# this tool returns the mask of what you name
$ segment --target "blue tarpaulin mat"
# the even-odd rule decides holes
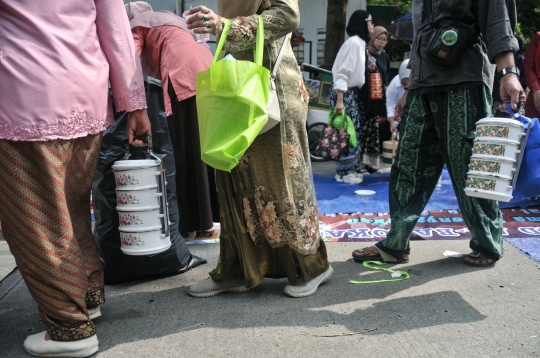
[[[525,255],[531,258],[540,264],[540,237],[527,237],[525,238],[516,238],[506,239],[507,243],[508,242],[517,248]]]

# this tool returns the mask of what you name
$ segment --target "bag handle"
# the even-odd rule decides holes
[[[290,34],[289,34],[285,36],[284,40],[274,66],[271,76],[272,79],[275,79],[277,72],[278,69],[284,53],[285,47],[290,38]]]
[[[254,61],[257,65],[262,66],[263,57],[264,39],[264,23],[261,15],[258,16],[258,21],[256,39],[256,46],[254,50]],[[223,47],[230,30],[232,23],[232,19],[225,19],[224,27],[221,34],[220,40],[217,47],[213,61],[213,64],[217,62],[220,57]]]

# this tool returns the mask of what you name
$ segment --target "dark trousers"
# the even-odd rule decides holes
[[[217,193],[215,181],[215,168],[208,167],[201,159],[200,143],[196,102],[196,96],[184,100],[178,101],[170,80],[168,92],[171,102],[173,115],[167,118],[169,130],[175,155],[176,177],[176,191],[179,213],[179,230],[184,235],[191,231],[207,230],[212,228],[214,221],[219,223],[219,209],[217,199]]]
[[[376,244],[379,248],[391,254],[398,255],[410,252],[409,236],[431,196],[443,169],[446,164],[464,220],[472,236],[470,244],[471,249],[482,253],[493,260],[498,260],[503,252],[502,229],[502,220],[497,201],[471,197],[467,196],[464,191],[477,120],[489,116],[491,96],[486,86],[478,86],[473,88],[461,89],[438,92],[417,96],[409,95],[400,126],[400,139],[396,159],[391,169],[389,196],[391,220],[391,228],[385,240]]]

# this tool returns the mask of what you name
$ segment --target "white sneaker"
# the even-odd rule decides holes
[[[346,183],[353,184],[359,184],[363,182],[363,176],[361,175],[357,176],[356,173],[352,173],[352,174],[345,175],[342,180]]]
[[[335,180],[338,182],[342,182],[344,181],[342,176],[341,176],[338,174],[335,175]]]
[[[33,335],[28,336],[24,342],[24,347],[27,352],[32,355],[42,357],[87,357],[92,355],[98,351],[99,347],[99,343],[96,334],[90,337],[85,339],[74,341],[55,341],[51,340],[47,341],[45,339],[46,331],[44,331]]]
[[[93,320],[97,318],[101,317],[102,313],[101,315],[100,307],[99,306],[92,308],[88,308],[88,310],[89,320]]]

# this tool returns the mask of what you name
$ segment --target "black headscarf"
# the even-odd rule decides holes
[[[351,37],[357,35],[366,42],[366,45],[370,40],[370,36],[366,20],[370,15],[368,11],[362,10],[356,10],[350,17],[346,30],[347,34]]]
[[[366,42],[366,65],[365,70],[366,78],[365,85],[360,89],[359,94],[359,98],[362,103],[364,112],[365,115],[369,115],[371,109],[370,92],[370,88],[367,53],[367,45],[370,41],[370,35],[368,30],[368,26],[366,19],[370,17],[370,13],[364,10],[356,10],[350,17],[349,22],[346,29],[347,34],[351,37],[356,35]]]

